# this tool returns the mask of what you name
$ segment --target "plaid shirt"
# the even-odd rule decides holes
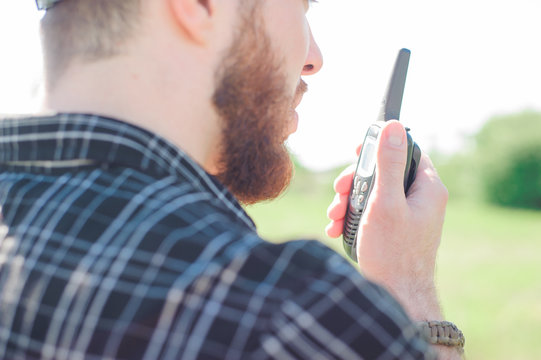
[[[367,281],[339,255],[315,241],[293,241],[281,245],[264,242],[257,234],[253,223],[230,192],[180,150],[162,138],[145,130],[113,119],[81,114],[60,114],[55,116],[4,120],[0,122],[0,201],[2,213],[0,228],[0,359],[237,359],[241,358],[312,359],[407,359],[432,357],[428,347],[402,309],[383,289]]]

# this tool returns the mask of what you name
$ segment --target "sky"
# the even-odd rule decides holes
[[[430,0],[320,0],[307,13],[315,38],[323,53],[324,65],[320,73],[304,78],[310,88],[298,110],[300,118],[298,131],[287,140],[290,149],[304,165],[314,170],[323,170],[355,162],[355,148],[362,141],[367,128],[376,118],[381,100],[398,50],[405,47],[412,50],[400,121],[410,128],[412,136],[423,150],[451,153],[465,146],[465,139],[476,132],[492,116],[531,110],[541,111],[541,0],[456,0],[452,1]],[[26,113],[38,110],[41,75],[41,66],[38,27],[40,13],[36,11],[34,0],[0,0],[0,113]]]

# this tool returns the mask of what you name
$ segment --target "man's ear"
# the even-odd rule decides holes
[[[194,42],[201,44],[207,43],[210,35],[210,30],[212,29],[215,12],[215,0],[168,0],[174,18],[190,39],[191,38]]]

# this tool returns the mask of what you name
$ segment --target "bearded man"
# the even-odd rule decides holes
[[[398,122],[390,122],[383,131],[377,159],[377,183],[363,226],[358,255],[364,277],[342,257],[314,241],[293,241],[278,245],[263,241],[241,205],[277,197],[288,185],[293,169],[283,141],[296,130],[298,119],[295,109],[307,88],[301,77],[319,72],[323,60],[305,17],[310,0],[37,0],[38,6],[45,10],[42,25],[46,96],[42,115],[2,120],[0,142],[0,201],[2,208],[0,255],[0,359],[226,359],[431,358],[438,354],[451,358],[460,356],[450,344],[429,346],[421,334],[416,321],[442,319],[434,285],[434,266],[448,193],[424,154],[415,183],[406,200],[401,183],[405,160],[405,131]],[[332,236],[340,235],[345,209],[344,195],[339,195],[328,213],[333,220],[327,231]],[[346,173],[336,181],[337,193],[348,193],[352,174]]]

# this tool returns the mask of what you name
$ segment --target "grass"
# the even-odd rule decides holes
[[[541,357],[541,279],[541,211],[510,209],[490,206],[478,202],[461,200],[453,201],[451,193],[438,260],[437,282],[446,318],[456,323],[463,331],[466,337],[466,354],[468,359],[537,359]],[[326,209],[333,197],[332,182],[339,170],[322,174],[312,174],[300,169],[288,193],[275,201],[247,208],[254,219],[262,236],[271,241],[277,242],[300,238],[316,238],[343,255],[341,240],[325,237],[324,228],[327,224]]]
[[[442,302],[449,319],[453,319],[460,323],[468,337],[468,349],[472,359],[537,359],[541,353],[541,344],[538,339],[541,338],[541,241],[541,212],[502,208],[466,202],[451,202],[448,209],[442,246],[440,250],[438,278],[440,285]]]

